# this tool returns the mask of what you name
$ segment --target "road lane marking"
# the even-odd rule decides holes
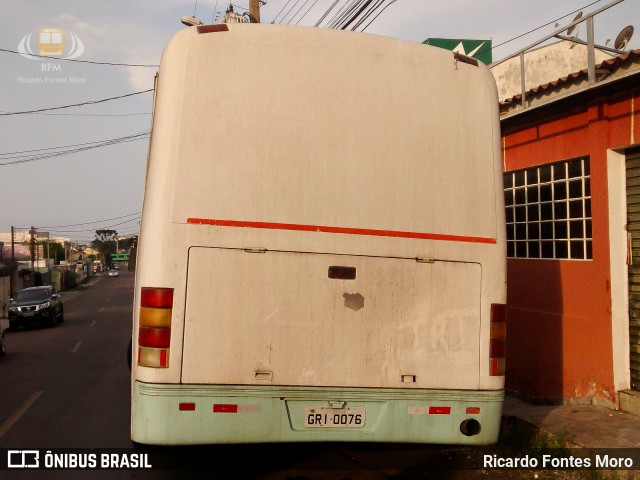
[[[43,391],[36,391],[9,417],[0,428],[0,438],[2,438],[32,405],[36,402],[38,398],[42,395]]]
[[[76,353],[80,347],[80,346],[82,342],[81,340],[76,343],[71,351],[71,353]]]

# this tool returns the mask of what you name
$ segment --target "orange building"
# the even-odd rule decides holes
[[[596,65],[595,79],[584,70],[527,91],[501,102],[501,118],[508,246],[508,310],[507,389],[531,402],[592,402],[625,409],[630,401],[637,409],[640,393],[640,50],[633,50]]]

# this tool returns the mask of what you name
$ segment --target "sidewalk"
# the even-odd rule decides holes
[[[589,449],[632,448],[640,448],[640,417],[626,412],[613,410],[602,406],[594,405],[533,405],[510,396],[506,396],[503,408],[503,423],[512,423],[516,421],[524,421],[545,433],[554,435],[565,440],[573,446]]]

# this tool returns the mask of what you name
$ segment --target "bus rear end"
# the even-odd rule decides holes
[[[132,441],[160,445],[227,443],[342,441],[489,444],[497,441],[504,392],[505,288],[506,259],[496,91],[489,69],[470,59],[432,47],[370,35],[314,28],[235,24],[194,27],[176,34],[164,52],[158,79],[137,261],[133,336],[132,401]]]

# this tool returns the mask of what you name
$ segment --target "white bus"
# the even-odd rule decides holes
[[[252,24],[196,26],[177,33],[165,49],[158,74],[135,278],[132,383],[132,442],[155,445],[331,441],[489,444],[497,442],[504,392],[506,246],[496,85],[486,66],[447,50],[374,35],[315,28]]]

